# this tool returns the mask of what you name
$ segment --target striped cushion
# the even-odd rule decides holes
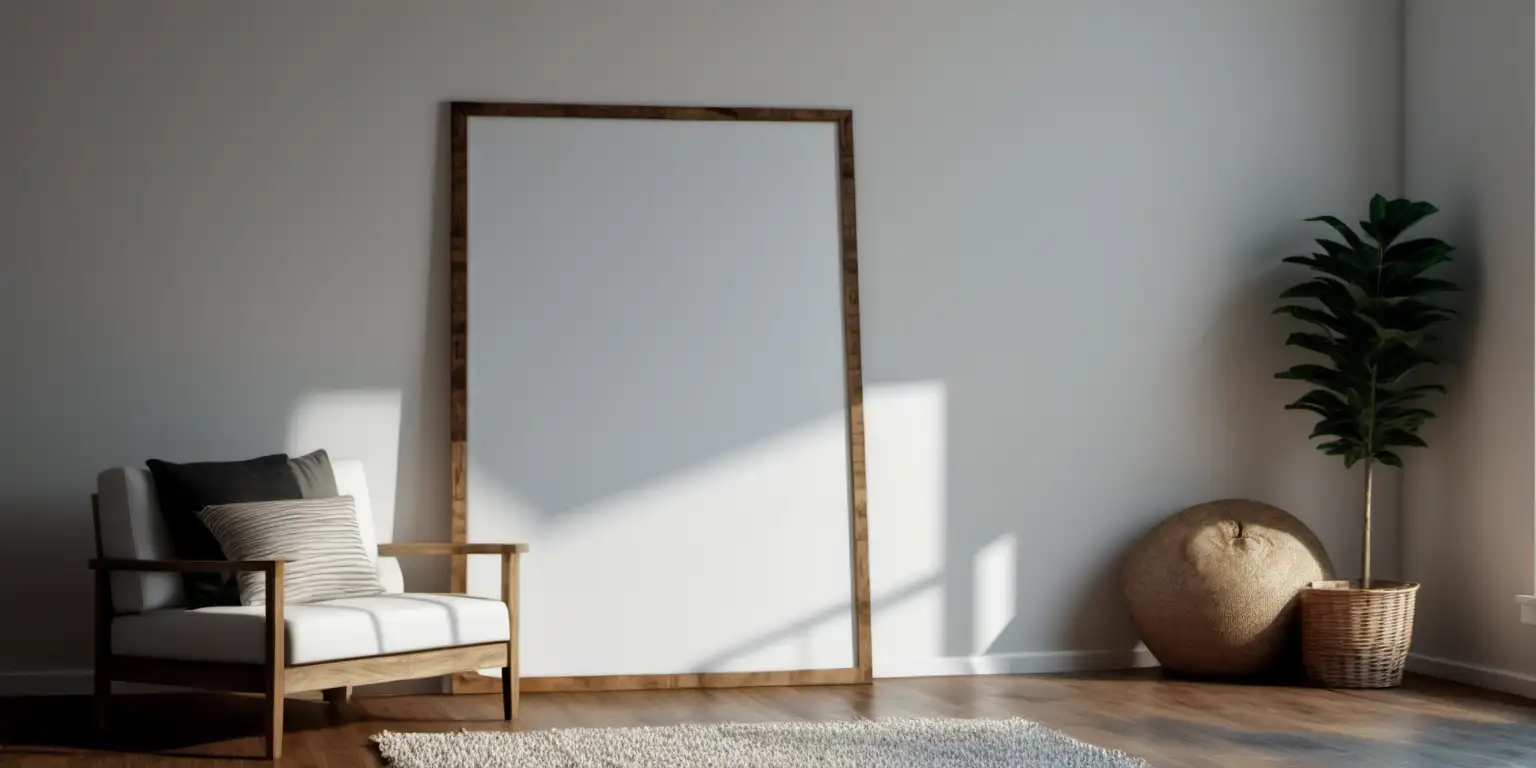
[[[362,540],[352,496],[213,505],[205,507],[197,515],[215,537],[228,560],[288,559],[283,583],[285,602],[301,603],[384,594],[384,590]],[[240,598],[242,605],[264,605],[266,601],[265,576],[259,572],[238,574]]]

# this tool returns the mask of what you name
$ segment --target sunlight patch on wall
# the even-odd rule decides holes
[[[333,460],[360,460],[364,463],[377,532],[394,531],[395,505],[402,395],[399,390],[375,389],[318,391],[301,397],[291,412],[286,449],[290,455],[301,455],[317,449],[325,449]]]
[[[1017,541],[1014,534],[1008,533],[998,537],[977,552],[973,560],[974,582],[973,602],[974,653],[981,654],[987,652],[1013,620],[1016,612],[1017,566]]]
[[[524,561],[524,672],[529,675],[603,674],[811,668],[851,665],[851,564],[847,552],[845,416],[835,412],[571,509],[544,509],[478,453],[469,457],[470,540],[530,541],[534,549]],[[947,392],[941,380],[866,387],[865,407],[871,551],[903,551],[901,560],[871,559],[875,659],[939,655],[943,646]],[[1013,543],[999,542],[977,562],[988,591],[977,636],[992,640],[1013,619]],[[474,594],[495,594],[500,574],[492,558],[469,558],[469,585]]]
[[[936,583],[946,571],[944,556],[947,526],[947,491],[948,391],[942,379],[865,385],[866,444],[873,617],[872,624],[875,660],[944,656],[944,590]],[[900,557],[881,557],[881,553],[901,553]],[[917,592],[912,586],[926,585]]]
[[[469,458],[470,540],[528,540],[533,548],[523,566],[523,670],[528,676],[749,671],[853,666],[852,577],[845,416],[839,411],[592,502],[564,510],[535,509],[478,453]],[[496,563],[470,560],[470,589],[477,594],[494,594]]]

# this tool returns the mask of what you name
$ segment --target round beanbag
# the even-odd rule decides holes
[[[1310,582],[1332,578],[1332,565],[1320,541],[1303,523],[1283,510],[1250,500],[1221,500],[1194,506],[1169,517],[1146,534],[1131,552],[1124,573],[1124,587],[1134,622],[1149,650],[1167,670],[1194,675],[1244,675],[1260,672],[1278,662],[1292,640],[1299,590]]]

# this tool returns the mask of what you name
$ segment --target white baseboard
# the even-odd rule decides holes
[[[1518,672],[1419,654],[1410,654],[1406,669],[1415,673],[1536,699],[1536,676]]]
[[[1085,650],[1008,653],[966,657],[933,657],[884,660],[876,658],[874,673],[877,678],[1011,674],[1034,674],[1103,671],[1158,666],[1157,662],[1150,652],[1143,648],[1120,650]]]

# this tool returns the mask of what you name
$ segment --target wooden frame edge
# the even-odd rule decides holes
[[[472,111],[466,103],[454,102],[450,110],[450,284],[451,288],[450,307],[450,542],[456,544],[467,543],[467,256],[467,204],[468,172],[467,121]],[[464,555],[453,555],[451,559],[450,592],[467,593],[467,561]]]
[[[766,122],[823,122],[836,123],[851,117],[851,110],[834,108],[796,107],[737,107],[686,105],[572,104],[534,102],[499,102],[455,101],[451,105],[453,115],[465,117],[541,117],[607,119]]]
[[[836,126],[845,381],[850,490],[850,527],[855,637],[855,667],[835,670],[799,670],[744,673],[716,673],[527,678],[522,681],[522,691],[581,690],[617,690],[819,684],[823,678],[835,678],[832,684],[867,683],[873,681],[872,614],[869,574],[867,490],[866,479],[853,113],[848,109],[575,104],[456,101],[450,103],[450,286],[450,432],[451,542],[467,543],[467,294],[468,118],[473,117],[550,117],[604,119],[794,122],[828,122]],[[452,675],[449,689],[455,693],[490,693],[497,680],[473,673]],[[455,554],[451,563],[450,588],[455,593],[467,593],[467,559]]]
[[[861,324],[856,211],[853,119],[851,111],[838,118],[839,178],[839,219],[841,230],[842,287],[847,428],[849,455],[850,501],[855,631],[855,664],[861,675],[861,682],[872,682],[873,676],[872,630],[872,607],[869,569],[865,443],[863,404]]]

